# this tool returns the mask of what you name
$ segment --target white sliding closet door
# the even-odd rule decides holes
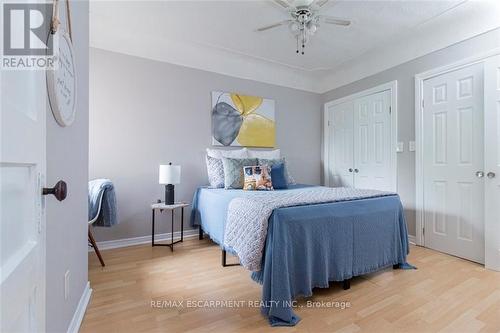
[[[351,101],[341,104],[328,107],[329,123],[329,136],[330,140],[329,147],[329,186],[337,186],[354,187],[354,177],[353,170],[354,166],[353,155],[353,104]]]
[[[425,246],[477,262],[484,262],[484,169],[483,64],[475,64],[425,80],[423,84],[423,140],[424,150],[423,154]]]
[[[391,144],[391,125],[390,92],[389,90],[358,98],[354,102],[354,171],[355,187],[392,191],[393,189],[392,182],[391,153],[394,148]]]
[[[486,203],[485,208],[486,259],[485,261],[488,268],[500,270],[500,55],[486,60],[485,65],[485,117],[487,120],[485,126],[485,134],[486,142],[485,171],[486,175],[485,182]]]

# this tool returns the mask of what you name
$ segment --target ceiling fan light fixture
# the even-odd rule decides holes
[[[298,23],[296,22],[291,22],[289,25],[289,29],[292,34],[295,35],[299,34],[300,32],[300,28]]]
[[[307,28],[307,32],[311,35],[313,35],[317,30],[317,26],[312,20],[308,22],[306,26]]]
[[[260,32],[272,29],[283,25],[287,25],[290,32],[296,40],[297,45],[296,52],[298,54],[304,54],[305,47],[310,38],[316,33],[319,27],[325,24],[329,24],[346,27],[350,25],[351,21],[347,19],[325,15],[320,15],[319,12],[329,0],[272,0],[276,3],[287,10],[291,18],[280,22],[259,28],[257,31]]]

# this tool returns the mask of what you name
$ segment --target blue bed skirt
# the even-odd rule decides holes
[[[252,273],[252,279],[263,285],[262,300],[262,311],[273,326],[293,326],[301,319],[293,312],[292,301],[301,296],[311,296],[314,287],[329,288],[329,281],[341,281],[372,272],[397,264],[405,264],[409,250],[407,232],[403,208],[398,195],[383,197],[276,209],[270,218],[261,271]],[[199,197],[199,191],[195,194],[191,224],[194,226],[200,223],[205,231],[209,233],[211,238],[223,245],[223,222],[219,221],[217,227],[212,219],[214,213],[225,222],[225,214],[229,200],[224,200],[230,193],[218,192]],[[218,211],[225,207],[225,211]]]

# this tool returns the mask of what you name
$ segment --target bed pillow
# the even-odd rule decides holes
[[[207,171],[209,183],[211,188],[224,188],[224,173],[223,164],[221,159],[214,158],[206,155],[206,161]]]
[[[273,165],[271,169],[271,173],[272,185],[274,189],[287,189],[288,185],[285,170],[285,164],[283,163],[278,163],[274,165]]]
[[[233,150],[225,149],[213,149],[207,148],[206,151],[207,151],[207,155],[213,158],[216,158],[221,159],[222,157],[233,158],[248,158],[248,150],[245,148]]]
[[[289,172],[286,160],[283,156],[282,158],[278,159],[259,159],[259,165],[267,165],[271,167],[271,168],[275,165],[281,163],[284,165],[284,169],[286,180],[288,185],[292,185],[297,183],[295,181]]]
[[[252,158],[267,159],[279,159],[280,157],[280,149],[270,150],[253,150],[249,149],[248,152],[248,157]]]
[[[273,185],[272,180],[271,169],[266,165],[264,166],[246,166],[243,168],[244,172],[244,183],[243,190],[273,190]]]
[[[254,158],[247,158],[241,159],[227,158],[223,157],[222,160],[224,171],[224,189],[242,189],[244,184],[243,167],[256,165],[258,164],[258,160]]]

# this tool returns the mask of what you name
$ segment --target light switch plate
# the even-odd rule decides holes
[[[395,150],[399,153],[404,152],[404,142],[398,142],[397,145],[397,150]]]
[[[415,152],[416,148],[415,143],[415,141],[409,141],[409,151],[411,152]]]

